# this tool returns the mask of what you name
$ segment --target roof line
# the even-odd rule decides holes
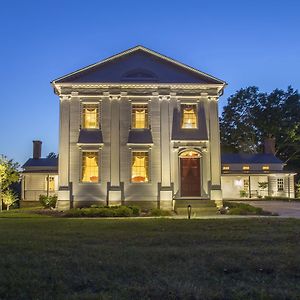
[[[51,84],[56,84],[56,81],[58,81],[74,75],[78,73],[97,66],[117,58],[124,55],[131,53],[138,50],[142,50],[156,56],[182,67],[191,71],[210,78],[214,80],[218,81],[222,84],[226,85],[228,84],[224,81],[207,73],[203,72],[192,67],[175,60],[150,49],[140,45],[133,47],[114,55],[107,58],[98,62],[77,70],[73,72],[67,74],[56,79],[51,81]]]

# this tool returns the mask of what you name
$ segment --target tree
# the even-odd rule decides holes
[[[2,155],[1,157],[0,155],[0,211],[2,211],[2,206],[3,194],[8,190],[11,185],[19,180],[19,174],[18,167],[19,169],[19,164],[13,161],[12,159],[10,160],[6,157]]]
[[[14,204],[18,199],[17,195],[12,191],[12,190],[8,189],[2,193],[2,196],[3,202],[6,206],[7,210],[9,210],[10,206]]]
[[[50,159],[57,158],[58,158],[58,155],[53,152],[50,152],[47,156],[47,158],[52,158]]]
[[[283,162],[288,163],[291,168],[296,171],[300,168],[300,120],[299,116],[300,108],[300,94],[290,86],[286,91],[276,89],[270,93],[261,93],[257,87],[252,86],[240,90],[228,98],[228,102],[224,109],[220,119],[221,141],[223,151],[256,153],[262,150],[263,141],[267,137],[271,136],[275,138],[276,144],[276,154]]]

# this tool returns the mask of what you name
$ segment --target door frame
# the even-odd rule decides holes
[[[184,148],[178,152],[178,180],[179,194],[181,198],[201,198],[203,194],[203,169],[202,165],[203,165],[202,155],[200,151],[196,149],[192,148]],[[199,183],[200,187],[200,194],[195,196],[184,196],[182,195],[182,191],[181,184],[182,186],[181,167],[181,158],[182,160],[181,154],[182,156],[185,152],[189,152],[191,151],[198,154],[199,164],[200,179]]]

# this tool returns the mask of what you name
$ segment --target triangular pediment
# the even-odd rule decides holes
[[[66,75],[57,79],[52,82],[53,84],[60,83],[145,83],[173,83],[212,84],[225,84],[225,82],[219,79],[169,58],[142,46],[137,46],[92,65]]]

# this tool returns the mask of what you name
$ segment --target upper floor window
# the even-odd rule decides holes
[[[98,182],[99,180],[99,175],[98,152],[83,152],[82,155],[82,182]]]
[[[88,129],[99,128],[99,108],[98,104],[85,104],[84,103],[82,112],[83,114],[83,123],[82,121],[83,128]]]
[[[147,152],[132,152],[132,160],[131,177],[131,181],[136,183],[139,182],[148,182],[149,180],[149,153]]]
[[[188,104],[182,104],[181,107],[181,112],[182,118],[181,127],[189,129],[190,128],[197,128],[197,105],[195,104],[190,105]]]
[[[132,128],[135,129],[143,129],[148,128],[148,105],[146,104],[133,104],[132,107]]]
[[[277,181],[277,191],[284,191],[284,179],[282,178],[278,178]]]

